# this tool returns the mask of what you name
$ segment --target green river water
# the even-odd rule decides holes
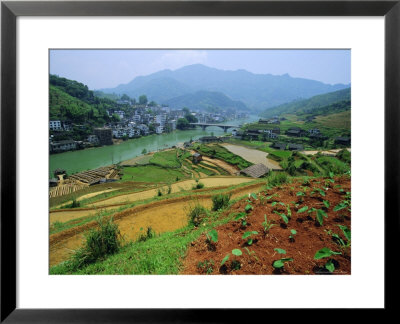
[[[216,137],[224,134],[223,130],[218,127],[209,127],[204,131],[200,128],[183,131],[175,131],[171,133],[158,135],[152,135],[135,139],[128,140],[116,145],[113,145],[55,154],[50,155],[49,162],[49,174],[51,178],[55,169],[60,168],[66,170],[68,174],[71,174],[86,170],[93,169],[122,161],[141,155],[144,148],[149,152],[167,148],[190,140],[191,138],[195,140],[203,136],[214,134]],[[235,120],[226,122],[227,125],[237,125],[254,121],[259,118],[256,116],[251,116],[247,119]]]

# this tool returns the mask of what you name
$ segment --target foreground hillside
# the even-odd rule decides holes
[[[51,268],[49,273],[56,274],[281,274],[318,274],[323,273],[350,274],[351,253],[350,248],[350,177],[346,175],[336,177],[316,178],[303,177],[290,179],[283,174],[271,174],[266,180],[253,182],[220,190],[216,188],[203,189],[188,206],[182,206],[190,201],[189,196],[180,194],[161,200],[153,198],[155,203],[136,207],[130,206],[124,211],[114,214],[109,224],[108,217],[103,217],[97,230],[94,223],[89,227],[93,229],[86,237],[86,245],[76,251],[76,255],[69,260]],[[91,245],[100,249],[113,247],[91,261],[92,253],[87,248],[104,235],[108,244]],[[52,236],[65,240],[64,233],[76,234],[78,227]],[[176,214],[179,214],[179,226],[168,227]],[[141,222],[141,216],[155,218],[152,222]],[[169,228],[164,233],[158,228],[160,224]],[[135,237],[126,237],[135,228]],[[314,259],[319,252],[322,259]],[[177,205],[174,211],[170,210],[173,204]],[[71,245],[76,238],[71,236]],[[119,241],[121,233],[125,238]],[[79,242],[84,238],[79,234]]]
[[[350,223],[350,177],[344,176],[332,179],[316,178],[304,181],[297,181],[254,194],[232,206],[228,213],[235,216],[231,221],[202,234],[199,239],[191,243],[183,263],[183,274],[321,274],[326,273],[351,274]]]

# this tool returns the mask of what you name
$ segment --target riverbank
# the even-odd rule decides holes
[[[171,133],[157,135],[155,134],[125,141],[117,145],[106,146],[81,150],[77,151],[70,151],[49,156],[49,175],[52,179],[54,170],[58,168],[63,169],[69,174],[73,174],[79,172],[93,169],[131,159],[142,155],[143,148],[148,152],[153,152],[170,147],[175,146],[179,143],[183,143],[191,140],[195,140],[203,136],[211,135],[220,136],[227,134],[219,127],[209,127],[204,130],[200,129],[184,130],[185,131],[177,130]],[[250,119],[230,121],[229,124],[242,124],[246,122],[251,122],[257,119],[257,116],[251,116]]]

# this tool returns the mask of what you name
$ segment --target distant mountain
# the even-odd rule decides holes
[[[346,109],[350,107],[351,103],[351,88],[341,90],[337,91],[315,96],[311,98],[303,100],[299,100],[288,103],[271,108],[268,109],[261,113],[261,116],[268,118],[276,115],[298,113],[304,113],[321,114],[326,113],[326,106],[334,105],[332,109]]]
[[[231,109],[240,110],[244,111],[248,109],[244,103],[240,101],[235,101],[231,99],[222,93],[218,92],[204,91],[200,91],[188,94],[170,99],[163,103],[170,105],[168,106],[173,107],[180,109],[186,107],[190,107],[190,109],[209,111],[217,111],[218,108],[225,109]]]
[[[212,68],[199,64],[186,66],[173,71],[169,70],[164,70],[145,76],[137,77],[127,84],[121,84],[115,88],[103,89],[101,90],[107,93],[125,94],[136,98],[145,93],[150,99],[162,104],[173,98],[202,91],[221,92],[232,100],[241,101],[249,107],[255,110],[261,110],[298,99],[302,99],[309,98],[316,95],[343,89],[349,86],[342,84],[330,85],[317,81],[306,79],[291,77],[287,74],[280,76],[268,74],[256,74],[243,70],[229,71]]]

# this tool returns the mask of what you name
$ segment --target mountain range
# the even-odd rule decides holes
[[[207,107],[212,108],[218,107],[223,108],[235,108],[242,110],[262,111],[268,108],[296,100],[309,98],[316,95],[347,88],[351,85],[339,84],[332,85],[313,80],[301,78],[295,78],[288,75],[255,74],[244,70],[229,71],[209,67],[199,64],[182,67],[176,70],[164,70],[145,76],[140,76],[135,78],[127,84],[121,84],[114,88],[98,89],[106,93],[126,94],[134,99],[145,93],[149,99],[161,104],[175,105],[175,108],[189,107],[195,105],[201,108]]]

